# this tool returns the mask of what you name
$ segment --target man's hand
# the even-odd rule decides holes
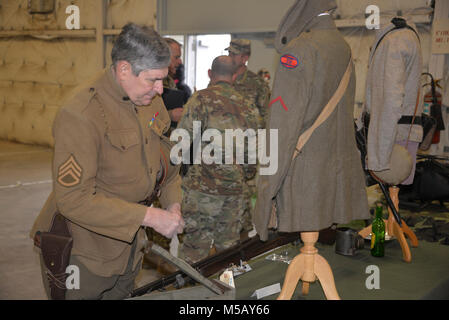
[[[181,207],[179,203],[176,203],[169,206],[168,210],[161,209],[152,207],[147,208],[147,211],[142,225],[147,226],[152,228],[159,233],[166,237],[170,239],[175,235],[182,232],[185,224],[181,212]]]
[[[167,209],[167,211],[174,213],[180,213],[178,214],[182,215],[181,210],[181,205],[178,203],[174,203],[170,205]]]
[[[172,121],[175,122],[179,122],[182,116],[183,110],[183,108],[174,108],[176,109],[169,110],[169,115]]]

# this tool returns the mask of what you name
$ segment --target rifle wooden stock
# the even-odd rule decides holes
[[[254,238],[247,239],[236,245],[197,262],[192,265],[192,267],[205,277],[209,277],[226,268],[231,264],[239,264],[240,260],[245,261],[264,253],[275,248],[292,242],[299,239],[299,232],[293,233],[274,233],[270,234],[269,238],[266,242],[262,242],[257,234]],[[165,287],[176,282],[176,276],[184,273],[180,270],[160,279],[136,289],[132,292],[131,297],[140,296]]]

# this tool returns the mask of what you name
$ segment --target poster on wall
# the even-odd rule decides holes
[[[440,19],[433,22],[432,39],[432,54],[449,54],[449,19]]]

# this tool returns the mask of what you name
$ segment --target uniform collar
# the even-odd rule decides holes
[[[227,87],[231,87],[232,85],[232,84],[226,81],[223,81],[221,80],[217,82],[213,85]]]
[[[124,90],[117,82],[116,78],[115,77],[115,72],[112,66],[110,68],[106,69],[106,83],[105,83],[107,87],[106,90],[109,95],[116,101],[119,103],[132,104],[133,104]]]
[[[246,81],[248,73],[248,69],[245,65],[245,70],[242,74],[238,75],[235,81],[236,82],[242,82]]]
[[[276,34],[274,46],[279,53],[281,53],[286,45],[295,38],[299,37],[301,33],[310,28],[313,20],[316,20],[317,16],[322,13],[336,8],[337,6],[335,0],[297,0],[287,12],[282,19]],[[325,16],[322,16],[318,19],[325,18],[329,18]]]
[[[305,29],[306,33],[309,30],[330,29],[332,29],[336,28],[335,22],[334,21],[330,15],[318,15],[314,18],[306,25]]]

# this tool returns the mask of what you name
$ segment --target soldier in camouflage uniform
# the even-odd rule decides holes
[[[267,110],[270,97],[270,90],[268,85],[264,79],[247,68],[246,64],[251,54],[251,44],[250,40],[244,39],[235,39],[230,42],[230,46],[225,49],[229,51],[229,55],[237,66],[237,77],[234,83],[234,86],[237,91],[246,98],[250,99],[258,109],[260,116],[258,127],[264,129],[268,114]],[[246,208],[244,216],[244,220],[245,230],[250,231],[252,228],[252,217],[254,210],[253,202],[252,199],[256,197],[257,169],[246,176],[246,186],[244,190],[246,201]]]
[[[244,177],[253,165],[243,164],[237,164],[234,153],[232,164],[225,164],[224,156],[226,152],[222,152],[221,160],[223,164],[205,164],[204,160],[199,164],[192,165],[183,180],[182,187],[184,193],[182,205],[182,210],[186,225],[182,244],[179,251],[180,257],[191,263],[198,261],[208,256],[209,250],[213,247],[219,251],[227,248],[239,241],[243,226],[242,221],[245,207],[244,186]],[[215,59],[209,72],[211,84],[208,88],[195,93],[185,106],[183,116],[178,124],[178,129],[185,129],[193,138],[193,121],[201,121],[201,132],[210,129],[215,129],[222,134],[221,145],[224,151],[226,129],[240,129],[244,131],[257,125],[258,115],[253,106],[232,87],[232,81],[236,68],[229,56],[220,56]],[[207,144],[202,142],[202,151]]]
[[[230,46],[225,50],[229,51],[229,55],[237,66],[237,77],[234,83],[235,89],[246,98],[246,97],[252,100],[256,107],[257,107],[262,118],[262,127],[265,127],[265,123],[267,114],[267,110],[270,97],[270,88],[263,78],[248,69],[246,64],[251,54],[251,44],[250,40],[244,39],[235,39],[231,41]]]

